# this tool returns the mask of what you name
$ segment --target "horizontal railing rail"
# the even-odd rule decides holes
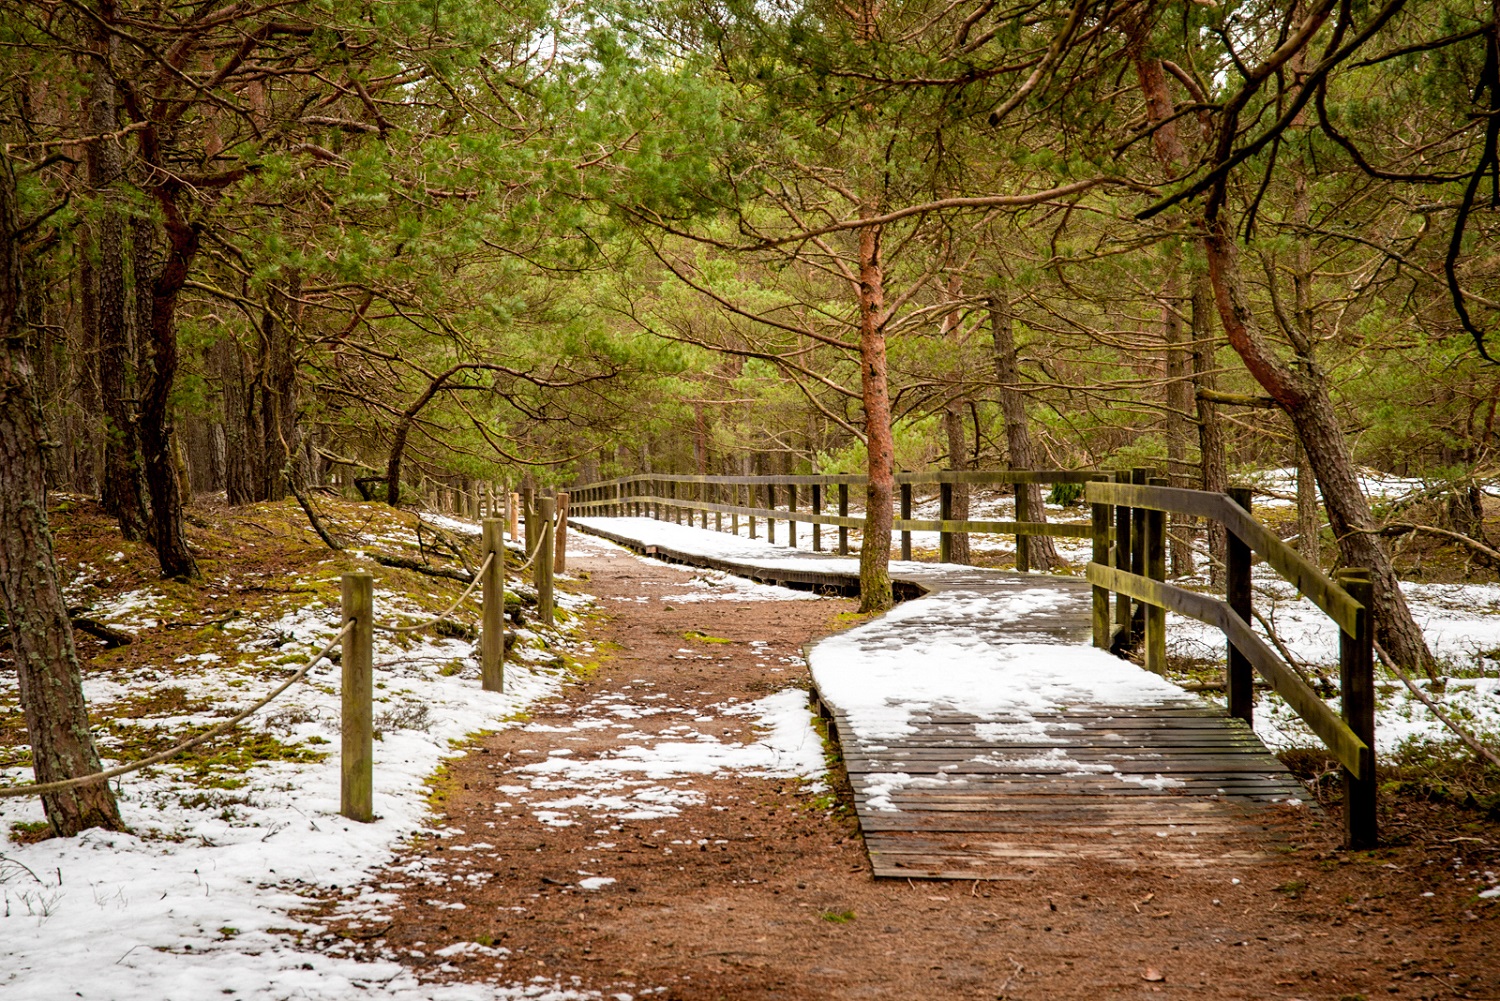
[[[1373,588],[1364,570],[1345,570],[1338,582],[1328,577],[1251,515],[1251,491],[1241,488],[1225,494],[1172,487],[1142,469],[1085,485],[1085,498],[1093,507],[1093,524],[1116,523],[1123,541],[1110,549],[1097,542],[1086,576],[1095,589],[1094,641],[1099,647],[1133,643],[1138,627],[1143,634],[1145,667],[1162,674],[1165,670],[1165,611],[1170,610],[1218,628],[1227,639],[1226,687],[1229,714],[1252,722],[1252,672],[1264,679],[1300,717],[1340,763],[1345,788],[1344,838],[1351,847],[1369,847],[1376,841],[1373,693],[1373,632],[1370,608]],[[1335,713],[1289,662],[1253,631],[1251,582],[1252,554],[1256,555],[1326,614],[1340,631],[1341,713]],[[1226,528],[1228,546],[1224,600],[1165,583],[1165,514],[1215,519]],[[1108,622],[1108,593],[1117,595],[1115,627]]]

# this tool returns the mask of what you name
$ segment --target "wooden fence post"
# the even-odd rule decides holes
[[[1377,797],[1374,724],[1375,696],[1373,674],[1373,624],[1372,620],[1373,586],[1367,569],[1350,567],[1341,571],[1337,579],[1351,597],[1363,606],[1356,615],[1356,629],[1354,637],[1340,630],[1340,673],[1342,716],[1352,731],[1367,747],[1360,757],[1358,778],[1347,768],[1341,768],[1344,791],[1344,830],[1346,848],[1369,849],[1375,847],[1378,840]]]
[[[536,503],[537,543],[540,548],[533,565],[533,584],[538,594],[538,617],[546,626],[554,625],[553,580],[553,520],[556,509],[556,499],[551,497],[539,497]]]
[[[1130,569],[1133,574],[1144,576],[1146,572],[1146,510],[1142,508],[1131,508],[1132,527],[1131,536]],[[1132,648],[1142,640],[1143,633],[1146,603],[1137,602],[1130,620],[1130,640]],[[1134,467],[1131,472],[1131,484],[1146,485],[1151,472],[1148,467]]]
[[[482,606],[480,644],[482,689],[488,691],[503,691],[504,677],[504,591],[506,550],[502,534],[503,522],[494,518],[487,518],[482,525],[482,558],[494,554],[482,583]]]
[[[848,485],[844,483],[839,483],[839,516],[847,519],[849,512],[849,496]],[[849,550],[848,541],[848,527],[841,525],[839,529],[839,555],[848,555]]]
[[[1132,527],[1131,509],[1123,504],[1114,508],[1116,533],[1115,550],[1115,568],[1129,573]],[[1127,594],[1116,592],[1115,625],[1120,638],[1119,642],[1122,647],[1130,647],[1131,599]],[[1112,479],[1117,483],[1130,483],[1130,472],[1125,470],[1115,470]]]
[[[342,710],[341,733],[341,814],[357,822],[373,821],[373,577],[366,573],[347,573],[341,577],[342,621],[355,624],[341,644],[341,694]]]
[[[1107,504],[1091,504],[1092,524],[1092,562],[1109,567],[1110,529],[1110,508]],[[1092,587],[1092,632],[1093,644],[1096,648],[1108,649],[1110,641],[1109,591],[1097,585]]]
[[[712,486],[710,493],[712,503],[719,506],[722,502],[722,485],[715,482]],[[723,533],[723,512],[715,509],[714,516],[714,531]]]
[[[814,515],[821,515],[823,511],[822,486],[815,483],[812,487],[812,508]],[[822,552],[821,535],[821,524],[815,521],[812,525],[812,548],[814,552]]]
[[[768,544],[774,545],[776,541],[776,520],[774,516],[777,498],[776,485],[772,483],[767,483],[766,488],[767,509],[770,513],[766,519],[766,536]]]
[[[1146,669],[1159,675],[1166,674],[1166,608],[1143,602],[1145,639],[1144,662]],[[1158,510],[1147,510],[1144,555],[1146,574],[1151,580],[1164,581],[1166,576],[1166,513]],[[1169,486],[1170,480],[1160,477],[1150,477],[1148,483],[1152,486]]]
[[[788,494],[788,519],[787,523],[788,535],[788,545],[792,548],[796,548],[798,544],[798,535],[797,522],[795,518],[795,513],[797,509],[797,484],[788,484],[787,490]]]
[[[1249,546],[1230,530],[1226,535],[1226,604],[1248,625],[1253,624],[1251,580],[1252,553]],[[1253,719],[1253,675],[1250,661],[1230,642],[1227,651],[1226,683],[1229,716],[1251,723]],[[1249,512],[1252,504],[1252,493],[1249,488],[1238,487],[1227,490],[1229,498]]]
[[[953,498],[953,487],[951,483],[944,482],[939,484],[939,518],[941,522],[951,521],[953,516],[952,504]],[[938,560],[942,563],[950,563],[952,554],[952,533],[944,528],[940,528],[939,535],[939,547]]]
[[[506,519],[508,523],[509,536],[512,542],[521,542],[520,531],[520,495],[514,491],[506,490]]]
[[[755,505],[755,488],[753,484],[747,484],[745,489],[746,499],[746,507],[754,509]],[[753,515],[747,515],[748,521],[748,537],[753,540],[757,539],[757,518]]]
[[[555,552],[554,569],[556,573],[566,573],[566,547],[568,523],[571,495],[566,491],[559,491],[556,496],[556,503],[557,515],[554,548]]]
[[[903,520],[910,520],[912,513],[912,484],[903,482],[900,486],[900,515]],[[912,558],[912,552],[911,531],[902,529],[901,536],[901,559],[909,562]],[[868,525],[869,514],[867,511],[866,520]]]
[[[1017,482],[1014,487],[1015,493],[1015,521],[1020,522],[1028,522],[1032,520],[1029,496],[1026,484]],[[1029,572],[1030,537],[1018,530],[1015,542],[1015,568],[1017,572]]]

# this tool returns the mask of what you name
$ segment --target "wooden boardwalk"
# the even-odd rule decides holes
[[[815,699],[839,741],[873,871],[876,877],[942,879],[1025,879],[1054,864],[1181,868],[1252,860],[1285,839],[1285,820],[1305,791],[1244,723],[1188,693],[1151,704],[1066,704],[1043,711],[967,713],[932,706],[910,713],[900,736],[870,732],[848,708],[816,689]],[[904,621],[883,630],[874,622],[866,642],[885,650],[897,642],[910,651],[914,671],[936,669],[923,663],[923,647],[954,631],[1000,650],[1008,643],[1069,647],[1089,644],[1089,586],[1076,578],[903,564],[893,569],[910,593],[984,595],[1055,590],[1063,601],[1014,619],[964,617],[964,603],[928,602],[918,621]],[[847,591],[850,560],[777,550],[765,559],[695,553],[690,545],[663,546],[609,528],[606,518],[578,527],[659,557],[769,581]]]

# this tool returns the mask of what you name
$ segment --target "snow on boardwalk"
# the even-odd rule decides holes
[[[923,597],[902,603],[889,614],[817,643],[808,654],[819,705],[835,724],[875,875],[906,878],[1022,879],[1050,862],[1193,866],[1253,858],[1298,801],[1302,789],[1245,725],[1165,680],[1089,645],[1089,587],[1078,579],[934,564],[892,562],[892,578]],[[667,558],[760,579],[818,587],[857,585],[858,560],[807,552],[646,518],[585,518],[574,522],[582,529]]]

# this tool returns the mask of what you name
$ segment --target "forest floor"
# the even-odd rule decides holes
[[[597,669],[533,708],[526,726],[490,735],[446,769],[437,832],[418,838],[373,880],[386,894],[378,924],[329,909],[326,941],[369,942],[372,954],[396,954],[423,979],[515,984],[534,974],[585,993],[698,1001],[767,998],[1088,998],[1138,995],[1304,999],[1500,997],[1496,899],[1478,897],[1471,876],[1499,866],[1500,826],[1461,812],[1388,799],[1387,813],[1401,815],[1399,842],[1373,853],[1340,852],[1330,838],[1337,825],[1316,814],[1268,860],[1206,870],[1141,870],[1089,865],[1018,868],[1013,880],[962,883],[873,881],[837,767],[830,788],[802,781],[666,766],[657,775],[671,797],[654,810],[620,798],[618,758],[665,763],[681,740],[751,740],[735,707],[807,682],[800,646],[851,619],[844,600],[683,601],[692,573],[589,542],[571,564],[611,614],[594,624],[596,645],[607,652]]]
[[[1383,756],[1382,849],[1344,853],[1330,841],[1337,817],[1316,811],[1270,861],[1207,871],[1050,866],[991,883],[873,881],[836,756],[808,714],[803,644],[859,621],[852,604],[663,564],[575,534],[558,629],[522,628],[502,694],[480,692],[472,642],[460,636],[377,637],[376,824],[352,824],[338,815],[338,668],[326,665],[237,733],[116,784],[129,831],[47,840],[38,803],[25,797],[0,802],[0,997],[121,1001],[218,996],[276,999],[437,1001],[814,998],[1064,998],[1179,995],[1297,999],[1500,997],[1500,778],[1447,751]],[[111,765],[161,749],[232,714],[305,660],[335,629],[339,572],[374,571],[379,618],[429,615],[453,601],[463,584],[374,563],[380,551],[456,568],[460,561],[437,554],[474,526],[323,497],[318,504],[347,551],[324,549],[292,502],[230,509],[209,498],[191,508],[187,533],[206,573],[200,586],[160,581],[147,546],[127,543],[92,501],[58,496],[51,513],[70,603],[133,641],[116,647],[79,633],[85,688],[102,754]],[[30,778],[13,670],[0,670],[0,773],[10,783]],[[1338,802],[1323,755],[1291,749],[1283,755],[1326,803]],[[1468,587],[1470,633],[1494,618],[1479,581]],[[1486,684],[1482,656],[1449,686]]]

